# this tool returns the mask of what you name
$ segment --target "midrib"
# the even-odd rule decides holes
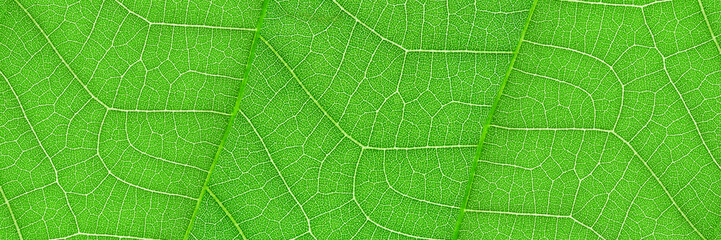
[[[470,172],[469,173],[469,177],[464,194],[463,200],[453,233],[452,238],[454,240],[458,239],[460,232],[460,228],[462,224],[465,214],[476,171],[483,149],[484,142],[487,135],[490,124],[498,106],[505,87],[507,83],[522,44],[526,33],[530,24],[531,19],[535,10],[538,0],[534,0],[529,11],[528,17],[527,17],[521,34],[506,72],[492,104],[491,109],[482,126],[482,131]]]
[[[219,157],[222,152],[236,117],[239,113],[241,101],[244,95],[245,86],[247,85],[249,75],[255,55],[257,45],[260,40],[260,32],[266,13],[269,0],[264,0],[262,4],[260,15],[256,24],[255,32],[253,38],[245,67],[235,103],[232,111],[222,135],[221,141],[215,154],[212,163],[202,187],[201,192],[191,217],[190,221],[183,238],[185,240],[189,238],[196,217],[201,203],[205,194],[206,194],[211,176],[217,164]],[[238,228],[243,239],[247,239],[246,238],[242,231]]]

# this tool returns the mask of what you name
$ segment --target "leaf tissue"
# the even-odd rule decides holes
[[[129,0],[1,0],[0,15],[0,239],[540,239],[721,239],[721,2],[713,0]]]

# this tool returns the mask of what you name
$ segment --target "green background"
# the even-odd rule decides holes
[[[0,239],[630,239],[721,239],[721,39],[721,2],[713,0],[447,0],[266,0],[246,1],[214,0],[2,0],[0,7],[0,225]]]

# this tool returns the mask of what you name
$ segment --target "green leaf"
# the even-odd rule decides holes
[[[244,1],[4,0],[0,10],[0,239],[563,239],[721,239],[721,39],[721,3],[710,0],[550,0],[455,1],[265,0]]]

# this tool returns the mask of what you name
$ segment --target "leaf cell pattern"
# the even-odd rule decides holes
[[[160,0],[36,1],[6,0],[0,6],[0,228],[0,239],[597,239],[721,239],[721,44],[721,3],[709,0],[558,0],[446,1],[268,0],[244,1]]]

